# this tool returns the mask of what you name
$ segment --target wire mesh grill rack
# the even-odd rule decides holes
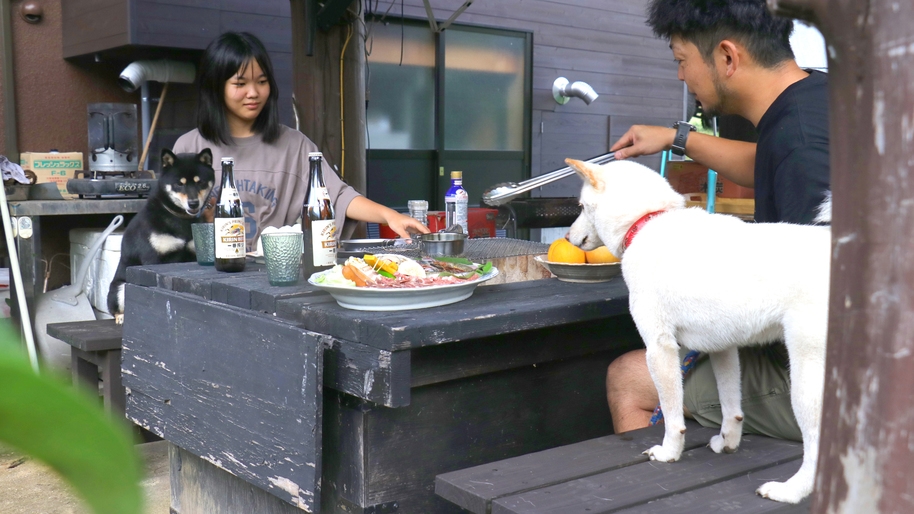
[[[466,240],[464,252],[461,256],[473,261],[511,257],[524,255],[545,254],[548,250],[549,244],[508,238],[476,238]],[[351,256],[359,257],[364,254],[380,254],[385,253],[403,255],[410,258],[418,259],[422,257],[419,243],[408,240],[391,240],[388,244],[376,246],[367,246],[350,250],[341,250],[338,254],[338,258],[342,261]]]

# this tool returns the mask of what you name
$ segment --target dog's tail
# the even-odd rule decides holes
[[[826,191],[825,198],[821,204],[817,207],[817,215],[813,222],[816,224],[821,224],[826,225],[831,223],[832,215],[832,191]]]

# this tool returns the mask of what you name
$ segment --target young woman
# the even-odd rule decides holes
[[[279,95],[270,58],[262,43],[252,34],[228,32],[215,39],[205,50],[198,74],[197,129],[181,136],[174,145],[174,153],[188,153],[210,148],[217,174],[216,184],[221,184],[221,172],[218,164],[223,156],[234,157],[234,176],[245,213],[248,252],[252,249],[264,227],[290,225],[299,218],[308,187],[308,152],[320,151],[316,144],[303,134],[279,123],[278,104]],[[409,233],[428,233],[428,228],[412,218],[365,198],[341,180],[324,159],[323,177],[334,205],[339,238],[350,238],[357,221],[385,223],[400,236],[409,238]]]

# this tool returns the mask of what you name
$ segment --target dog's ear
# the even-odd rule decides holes
[[[197,159],[202,163],[209,167],[212,167],[213,159],[212,153],[209,148],[205,148],[197,154]]]
[[[170,150],[166,148],[163,148],[161,156],[161,162],[163,168],[170,167],[174,165],[176,159],[176,155]]]
[[[589,181],[593,188],[599,191],[603,189],[603,183],[595,173],[590,163],[573,159],[566,158],[564,162],[575,170],[579,176],[588,181]]]

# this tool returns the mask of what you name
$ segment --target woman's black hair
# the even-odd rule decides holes
[[[705,61],[710,62],[714,48],[724,39],[732,40],[743,45],[755,61],[762,67],[773,68],[794,57],[788,38],[793,30],[793,21],[788,18],[777,17],[770,13],[765,0],[650,0],[647,23],[657,36],[669,39],[674,35],[695,44]]]
[[[206,140],[223,144],[230,144],[231,136],[226,119],[225,85],[228,80],[247,68],[253,60],[259,64],[269,83],[270,92],[263,109],[255,121],[252,129],[254,133],[260,134],[265,142],[272,143],[279,137],[278,87],[275,81],[271,60],[264,46],[256,36],[246,32],[227,32],[212,41],[206,49],[201,60],[197,80],[198,85],[197,126],[200,133]]]

